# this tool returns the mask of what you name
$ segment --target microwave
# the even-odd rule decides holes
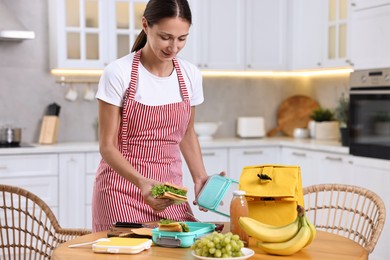
[[[360,156],[383,159],[390,159],[390,68],[382,69],[360,70],[351,73],[349,95],[350,103],[349,142],[350,154]]]

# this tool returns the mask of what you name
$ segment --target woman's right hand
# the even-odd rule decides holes
[[[163,184],[159,182],[154,180],[145,178],[141,183],[139,188],[140,188],[143,198],[145,203],[151,207],[154,211],[158,213],[163,211],[168,207],[174,204],[174,201],[170,199],[162,199],[156,198],[152,196],[151,191],[154,185],[156,185]]]

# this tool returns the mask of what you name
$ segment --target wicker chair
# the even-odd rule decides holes
[[[303,190],[305,203],[306,215],[311,222],[315,225],[317,229],[340,235],[348,238],[358,243],[366,249],[369,254],[373,252],[384,226],[386,215],[386,211],[384,203],[378,195],[371,191],[364,188],[350,185],[330,184],[321,184],[305,187]]]
[[[82,229],[65,229],[61,228],[54,214],[44,201],[32,193],[21,188],[17,187],[0,184],[0,259],[51,259],[51,255],[54,249],[60,244],[66,241],[85,234],[91,233],[90,230]]]

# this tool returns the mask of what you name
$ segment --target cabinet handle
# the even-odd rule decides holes
[[[356,5],[355,1],[354,3],[353,1],[351,4],[352,7],[355,7]]]
[[[202,156],[215,156],[216,155],[215,152],[210,152],[206,153],[202,153]]]
[[[0,170],[6,170],[9,168],[5,165],[0,165]]]
[[[244,151],[243,154],[246,155],[252,155],[259,154],[263,154],[263,151],[259,150],[260,151]]]
[[[354,65],[352,61],[348,59],[347,58],[346,63],[352,66]]]
[[[336,161],[340,161],[341,163],[342,159],[341,157],[336,157],[326,156],[325,159],[327,160]]]
[[[298,152],[292,152],[292,155],[296,156],[305,157],[307,156],[306,153]]]
[[[317,66],[320,67],[322,66],[322,63],[321,62],[317,62]]]
[[[252,67],[250,63],[249,65],[248,63],[247,68],[251,68]]]

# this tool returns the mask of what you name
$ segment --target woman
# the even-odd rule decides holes
[[[115,61],[107,66],[100,80],[97,95],[99,110],[99,143],[102,160],[98,169],[93,192],[93,231],[109,230],[116,221],[139,222],[149,222],[167,218],[183,221],[195,221],[187,212],[192,213],[188,203],[176,204],[171,199],[159,199],[151,196],[152,186],[166,182],[182,186],[181,151],[189,167],[194,183],[194,193],[198,194],[208,177],[203,164],[200,148],[194,129],[195,106],[203,102],[202,78],[199,70],[191,64],[175,57],[185,45],[191,23],[191,13],[187,0],[149,0],[142,19],[143,30],[138,37],[130,54]]]

